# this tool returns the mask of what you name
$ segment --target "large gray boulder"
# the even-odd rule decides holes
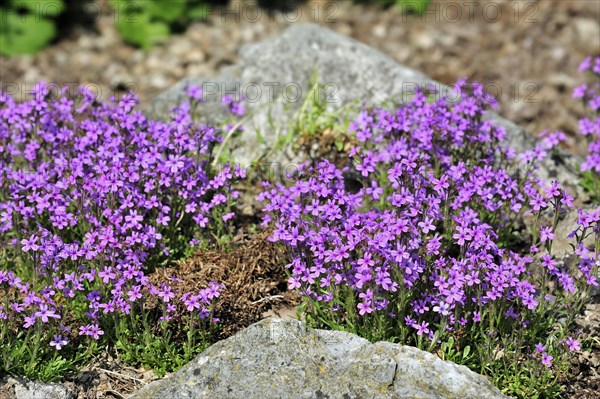
[[[236,140],[237,148],[232,153],[234,160],[244,165],[250,164],[268,153],[268,157],[262,161],[278,163],[296,161],[301,157],[289,151],[270,151],[279,137],[285,134],[289,121],[304,102],[314,78],[324,86],[317,94],[331,111],[348,104],[383,104],[390,101],[399,102],[407,100],[417,87],[425,88],[432,84],[442,93],[451,93],[449,88],[417,71],[397,64],[393,59],[362,43],[315,24],[301,24],[292,26],[277,37],[242,47],[238,64],[223,69],[219,76],[213,78],[199,77],[186,78],[159,96],[150,106],[148,112],[151,116],[166,119],[170,109],[186,98],[183,89],[186,85],[193,84],[203,87],[206,101],[200,108],[200,114],[205,122],[221,124],[226,118],[225,108],[219,103],[222,94],[241,94],[248,98],[248,120],[244,122],[245,131]],[[539,170],[539,177],[546,179],[556,179],[581,195],[581,190],[578,186],[577,160],[570,155],[562,154],[546,161]],[[491,118],[506,128],[511,145],[520,152],[535,145],[535,138],[523,129],[498,115],[490,114]]]
[[[415,88],[430,80],[427,76],[412,69],[400,66],[392,59],[378,51],[350,38],[339,35],[330,30],[314,24],[293,25],[277,37],[241,47],[239,64],[223,69],[219,76],[214,78],[196,77],[186,78],[156,98],[149,111],[152,116],[164,119],[168,116],[170,109],[185,99],[184,87],[191,84],[202,86],[206,102],[201,109],[202,119],[209,123],[221,123],[226,115],[220,101],[221,96],[227,94],[244,96],[251,118],[244,123],[245,133],[237,140],[240,145],[233,155],[236,161],[246,165],[253,162],[272,147],[278,136],[284,135],[289,120],[302,105],[307,95],[318,96],[331,111],[351,102],[379,104]],[[295,154],[278,151],[270,154],[269,161],[281,162],[298,160]],[[324,87],[311,91],[312,82],[318,80]],[[258,138],[257,131],[264,139],[264,143]]]
[[[383,342],[373,344],[355,335],[343,332],[307,329],[304,323],[295,320],[265,319],[251,326],[230,338],[215,344],[170,377],[151,383],[133,395],[129,399],[198,399],[202,398],[253,399],[368,399],[482,399],[495,399],[506,398],[486,378],[471,371],[466,367],[442,360],[432,354],[411,347]]]

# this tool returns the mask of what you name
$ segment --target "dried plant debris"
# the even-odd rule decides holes
[[[218,281],[226,287],[215,310],[215,316],[220,319],[222,328],[218,338],[225,338],[261,319],[263,313],[272,309],[289,306],[298,302],[297,296],[287,290],[287,277],[284,266],[287,258],[283,247],[269,241],[267,232],[254,235],[239,235],[238,240],[243,241],[238,248],[229,253],[223,253],[208,251],[200,251],[190,258],[179,263],[173,267],[158,269],[150,277],[152,284],[159,285],[167,282],[176,288],[189,289],[199,288],[210,281]]]

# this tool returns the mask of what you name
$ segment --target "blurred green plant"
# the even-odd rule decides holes
[[[191,21],[205,19],[208,14],[209,7],[206,1],[202,0],[108,0],[117,13],[116,25],[117,29],[126,42],[140,47],[144,49],[148,49],[166,39],[176,28],[184,26]]]
[[[420,15],[424,14],[431,0],[377,0],[385,5],[389,5],[396,4],[403,12],[408,13],[412,12],[413,13]]]
[[[432,0],[396,0],[396,2],[401,9],[406,12],[413,12],[420,15],[425,13],[429,4]]]
[[[57,32],[56,25],[56,18],[65,11],[65,5],[63,0],[9,0],[0,6],[0,54],[7,56],[18,54],[32,54],[42,49],[55,37]]]

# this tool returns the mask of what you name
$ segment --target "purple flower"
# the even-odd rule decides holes
[[[127,291],[127,294],[130,302],[133,302],[137,300],[142,298],[142,296],[141,291],[140,293],[141,287],[137,285],[135,286],[133,286],[133,288],[131,290]]]
[[[582,84],[573,89],[572,97],[575,99],[583,99],[586,95],[586,93],[588,89],[588,85],[586,84]]]
[[[541,257],[541,264],[551,272],[555,271],[556,270],[557,262],[553,259],[551,255],[547,254]]]
[[[33,325],[34,325],[36,320],[36,316],[34,315],[30,315],[32,316],[25,316],[24,319],[25,322],[23,326],[26,330],[27,329]]]
[[[189,97],[199,101],[202,101],[203,96],[203,92],[202,87],[195,85],[189,85],[187,88],[187,94]]]
[[[574,352],[572,351],[577,351],[581,350],[580,343],[579,341],[571,337],[568,337],[565,342],[565,344],[569,347],[569,351]]]
[[[583,72],[589,69],[590,69],[592,62],[592,57],[587,57],[580,63],[579,68],[579,72]]]
[[[61,316],[55,313],[54,309],[49,309],[48,305],[42,304],[38,306],[38,311],[34,313],[34,316],[41,319],[43,323],[47,323],[49,320],[49,318],[61,319]]]
[[[357,306],[360,315],[362,316],[368,313],[372,313],[373,311],[373,309],[370,304],[363,303],[359,303]]]
[[[289,290],[293,290],[301,287],[301,283],[300,283],[299,279],[298,279],[294,277],[290,277],[289,279],[288,277],[288,288]]]
[[[79,329],[79,335],[88,335],[90,334],[90,330],[91,326],[90,325],[86,325],[84,326],[80,326]]]
[[[433,231],[436,229],[434,224],[433,223],[433,219],[429,218],[425,218],[425,220],[421,222],[418,223],[418,226],[421,227],[422,230],[425,235],[431,231]]]
[[[175,294],[171,291],[171,287],[168,286],[162,283],[161,288],[158,292],[158,296],[166,303],[168,303],[173,299],[175,298]]]
[[[537,353],[542,353],[546,351],[547,347],[548,346],[544,346],[542,343],[538,343],[535,345],[535,349]]]
[[[212,281],[210,282],[209,283],[209,287],[204,290],[202,290],[206,293],[206,297],[209,299],[217,298],[221,296],[220,290],[223,289],[223,286],[216,282]]]
[[[552,365],[553,356],[550,355],[546,353],[543,353],[542,356],[542,361],[541,359],[542,364],[551,369]]]
[[[456,228],[457,233],[453,234],[453,238],[457,240],[456,244],[460,245],[464,245],[466,241],[470,241],[473,237],[471,236],[472,230],[466,227],[458,225]]]
[[[553,232],[552,231],[552,227],[550,226],[546,226],[541,228],[540,233],[540,241],[543,243],[549,240],[554,240],[555,236]]]
[[[191,312],[202,307],[200,302],[199,300],[199,296],[195,295],[192,296],[186,295],[183,296],[182,299],[188,311]]]
[[[55,335],[53,340],[50,342],[50,346],[54,346],[57,351],[61,349],[68,344],[68,340],[61,335]]]
[[[87,335],[91,336],[94,340],[98,340],[100,336],[104,334],[104,331],[100,329],[99,328],[97,324],[93,324],[89,326],[88,333]]]
[[[417,331],[417,335],[428,334],[429,334],[430,330],[427,328],[429,325],[429,323],[424,321],[420,323],[422,324],[415,324],[414,327]]]
[[[32,236],[29,240],[27,239],[22,239],[21,242],[22,246],[22,250],[23,252],[36,251],[40,248],[37,244],[38,238],[34,236]]]

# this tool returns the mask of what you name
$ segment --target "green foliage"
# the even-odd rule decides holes
[[[57,32],[55,24],[55,18],[59,16],[65,9],[63,0],[9,0],[5,6],[0,8],[0,54],[8,56],[15,54],[32,54],[40,50],[44,47],[55,37]]]
[[[208,6],[204,0],[109,0],[115,11],[116,27],[126,42],[147,49],[165,39],[175,30],[181,29],[192,20],[205,19],[208,13]],[[8,56],[15,54],[33,54],[42,49],[57,36],[57,18],[63,14],[67,7],[72,7],[71,11],[76,10],[79,5],[76,1],[72,4],[67,3],[63,0],[9,0],[0,6],[0,54]],[[78,9],[76,13],[77,22],[83,24],[83,16]]]
[[[91,342],[86,347],[81,340],[69,350],[58,351],[48,349],[48,343],[52,337],[40,328],[30,331],[26,335],[23,331],[15,333],[4,326],[0,331],[0,360],[3,371],[11,374],[25,377],[34,380],[40,380],[48,382],[60,381],[67,375],[75,371],[99,352],[96,342]]]
[[[126,42],[147,49],[167,38],[173,30],[193,20],[206,18],[208,11],[208,6],[204,1],[200,0],[109,0],[116,12],[116,27]]]
[[[307,93],[301,106],[294,114],[285,130],[285,134],[276,134],[277,138],[269,153],[264,156],[269,156],[272,152],[280,151],[290,145],[301,152],[307,153],[312,158],[321,156],[342,153],[349,139],[349,135],[345,134],[350,122],[350,115],[354,115],[359,108],[358,102],[349,102],[335,111],[329,109],[328,104],[335,101],[335,96],[338,86],[319,83],[317,74],[313,73],[307,89]],[[260,142],[263,137],[258,133]]]
[[[420,15],[424,14],[431,0],[396,0],[397,5],[405,12],[413,12]]]
[[[581,186],[589,193],[592,200],[596,202],[600,200],[600,177],[594,170],[589,170],[582,173]]]
[[[453,337],[450,337],[447,341],[440,344],[440,348],[437,353],[439,357],[443,360],[451,361],[455,363],[466,365],[473,368],[476,363],[473,352],[471,352],[471,346],[467,345],[461,348],[455,341]]]
[[[409,13],[415,13],[420,15],[424,14],[427,9],[428,5],[430,4],[431,0],[378,0],[379,3],[384,3],[382,4],[387,5],[396,4],[400,8],[402,12]]]
[[[160,320],[158,324],[150,322],[148,312],[143,310],[127,319],[121,319],[115,331],[115,348],[119,354],[121,359],[127,363],[152,369],[158,377],[162,377],[168,372],[179,369],[208,347],[213,341],[212,336],[216,336],[216,324],[203,320],[197,320],[190,313],[176,320]]]

